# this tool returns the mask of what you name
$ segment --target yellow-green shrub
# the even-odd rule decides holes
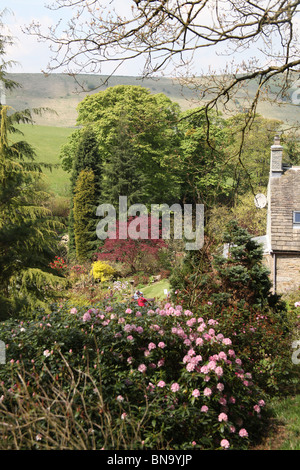
[[[99,280],[102,282],[108,281],[116,272],[114,268],[107,263],[106,263],[102,261],[97,261],[92,264],[92,269],[91,273],[93,276],[95,280]]]

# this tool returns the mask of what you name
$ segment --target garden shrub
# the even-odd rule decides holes
[[[259,309],[270,308],[275,311],[285,312],[286,307],[279,296],[272,293],[272,285],[267,267],[263,263],[263,248],[246,230],[238,226],[237,222],[233,220],[227,226],[227,230],[223,236],[223,245],[215,247],[213,241],[206,237],[202,250],[189,252],[171,278],[172,291],[178,293],[176,299],[180,298],[187,305],[194,310],[205,300],[215,302],[215,308],[220,310],[225,306],[248,306]],[[226,243],[228,250],[227,256],[223,256]]]
[[[174,271],[171,280],[172,290],[172,298],[176,299],[176,303],[187,303],[191,309],[206,319],[212,315],[220,324],[225,333],[230,336],[237,354],[241,357],[249,372],[254,374],[256,382],[267,392],[271,394],[284,392],[290,379],[292,368],[290,346],[291,342],[292,324],[288,318],[286,305],[279,296],[273,294],[271,290],[272,286],[267,268],[263,264],[263,254],[262,247],[251,237],[247,231],[239,227],[233,220],[228,226],[223,238],[224,243],[228,243],[228,255],[219,254],[216,249],[212,250],[213,244],[206,237],[203,249],[198,252],[188,253],[182,265]]]
[[[161,222],[157,219],[149,215],[141,215],[138,217],[129,217],[126,222],[116,221],[115,233],[106,232],[109,233],[103,244],[95,255],[98,260],[104,260],[116,263],[121,263],[126,266],[129,270],[128,274],[133,274],[142,271],[149,273],[155,273],[162,263],[160,259],[169,257],[167,251],[168,246],[162,237]],[[152,229],[157,229],[157,234],[159,238],[153,238],[151,234]],[[123,239],[124,233],[129,233],[133,234],[128,238]]]
[[[293,382],[296,376],[297,371],[291,360],[292,326],[293,320],[267,309],[263,310],[255,309],[248,305],[243,308],[235,306],[227,307],[223,307],[220,312],[213,302],[209,301],[202,305],[201,311],[204,319],[208,319],[213,315],[217,318],[224,334],[229,335],[232,341],[233,348],[242,360],[245,367],[252,374],[254,382],[269,395],[280,394],[286,394],[289,386],[293,386]],[[218,312],[216,316],[215,312],[215,308]]]
[[[94,279],[103,282],[110,280],[116,272],[116,270],[111,266],[107,263],[102,261],[97,261],[92,264],[92,272],[91,270]]]
[[[162,308],[147,309],[136,304],[111,304],[107,301],[89,308],[75,308],[68,304],[58,307],[53,306],[53,313],[28,321],[9,320],[0,325],[0,337],[7,345],[7,362],[0,370],[2,385],[0,411],[0,431],[5,448],[13,448],[17,446],[12,433],[7,433],[7,421],[15,430],[17,419],[13,420],[13,410],[22,396],[30,410],[42,416],[41,407],[44,401],[46,410],[43,419],[34,421],[34,434],[39,436],[38,442],[33,438],[31,444],[27,433],[19,447],[59,448],[62,437],[57,435],[53,423],[62,412],[63,403],[70,417],[68,425],[69,442],[64,441],[64,448],[79,448],[71,437],[70,426],[83,436],[84,448],[111,449],[246,449],[263,431],[267,416],[264,397],[233,348],[231,339],[220,330],[220,324],[213,317],[206,321],[181,307],[167,304]],[[46,403],[55,403],[51,416]],[[26,420],[26,413],[22,413],[22,420]],[[31,400],[25,396],[29,392]]]

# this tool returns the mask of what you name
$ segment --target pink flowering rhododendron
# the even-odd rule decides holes
[[[176,392],[179,391],[180,387],[178,383],[173,383],[171,386],[171,390],[172,392]]]
[[[84,322],[92,320],[91,319],[91,317],[90,312],[85,312],[82,318],[82,319]]]
[[[250,374],[239,357],[238,350],[234,351],[231,340],[216,319],[209,318],[207,312],[213,316],[213,307],[205,307],[199,316],[179,305],[173,307],[170,302],[162,308],[156,306],[141,315],[138,306],[131,302],[125,305],[115,304],[112,309],[107,304],[109,299],[102,305],[84,310],[67,307],[63,331],[68,337],[67,357],[74,360],[79,348],[79,360],[73,364],[78,368],[85,358],[89,359],[95,386],[100,387],[113,419],[124,427],[124,436],[130,434],[133,423],[140,423],[145,417],[137,445],[147,446],[147,441],[155,446],[168,445],[189,450],[196,441],[198,449],[209,448],[235,449],[250,444],[246,438],[256,429],[256,424],[264,419],[264,401],[255,383],[255,373]],[[57,348],[45,341],[40,353],[50,366],[56,368]],[[36,321],[39,330],[49,332],[48,319]],[[24,340],[19,326],[16,332],[10,331],[9,341],[15,336],[22,335],[17,344]],[[76,342],[71,344],[71,333],[76,330]],[[51,318],[51,331],[56,320]],[[16,360],[8,365],[15,368]],[[68,352],[73,347],[72,355]],[[97,397],[91,393],[93,400]],[[154,441],[160,439],[165,442]],[[77,344],[77,331],[79,339]]]
[[[228,417],[227,414],[223,413],[220,413],[218,417],[218,421],[220,422],[224,421],[226,422],[228,421]]]
[[[220,446],[226,449],[228,449],[230,446],[230,444],[228,440],[226,439],[222,439],[220,443]]]
[[[161,388],[165,387],[166,385],[166,383],[165,382],[161,380],[161,381],[158,382],[157,386]]]

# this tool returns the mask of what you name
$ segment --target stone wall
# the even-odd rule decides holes
[[[300,228],[293,228],[293,211],[300,211],[300,167],[293,167],[285,172],[280,178],[271,178],[270,183],[270,201],[269,205],[270,217],[270,232],[272,250],[277,251],[298,251],[300,254]]]
[[[282,254],[276,254],[276,290],[278,294],[300,289],[300,254],[286,253],[285,254],[281,253]],[[274,287],[274,258],[270,255],[265,255],[264,258],[264,263],[268,268],[270,272],[270,277]]]

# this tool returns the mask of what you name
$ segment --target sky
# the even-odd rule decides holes
[[[40,42],[37,37],[21,32],[24,25],[28,25],[34,20],[40,22],[43,27],[55,26],[60,19],[66,26],[68,18],[72,16],[72,10],[69,8],[64,8],[57,10],[51,10],[45,6],[56,2],[53,0],[1,0],[0,10],[7,8],[8,11],[2,20],[9,33],[14,37],[14,45],[6,47],[6,53],[5,60],[16,61],[7,71],[17,73],[39,73],[46,70],[51,56],[50,45],[46,42]],[[209,66],[212,65],[215,70],[221,70],[225,65],[228,58],[217,55],[211,48],[206,49],[201,49],[201,53],[195,62],[197,68],[190,71],[196,75],[200,75],[209,71]],[[142,73],[143,63],[141,59],[135,63],[125,61],[125,64],[117,72],[118,75],[138,76]],[[118,7],[118,11],[125,14],[132,3],[127,0],[115,0],[115,3]],[[108,68],[101,71],[104,75],[112,72]],[[65,70],[57,70],[57,72],[62,72]]]
[[[51,58],[51,52],[49,42],[42,42],[35,36],[24,33],[24,25],[29,26],[32,21],[38,21],[42,26],[45,32],[48,27],[55,26],[61,19],[63,26],[67,24],[68,19],[72,17],[72,9],[68,8],[61,8],[57,10],[50,9],[46,6],[55,3],[55,0],[1,0],[0,11],[7,8],[7,12],[2,20],[5,25],[5,31],[14,38],[14,44],[6,47],[6,53],[5,60],[16,62],[9,67],[8,72],[17,73],[39,73],[47,70],[47,66]],[[118,74],[123,75],[136,76],[140,74],[142,70],[142,60],[139,64],[125,63],[121,69],[118,69]],[[118,7],[118,11],[125,13],[128,8],[127,0],[116,0]],[[111,65],[110,69],[103,70],[103,74],[109,73],[113,68]],[[57,70],[62,72],[65,70]]]
[[[2,0],[0,10],[5,8],[9,11],[4,16],[3,20],[8,32],[14,37],[14,45],[6,47],[6,55],[5,60],[16,61],[7,71],[15,73],[39,73],[46,70],[51,56],[49,43],[38,41],[37,37],[26,34],[21,31],[25,24],[27,26],[34,20],[38,20],[44,27],[53,26],[61,19],[65,25],[71,13],[69,8],[60,9],[56,11],[50,9],[45,6],[54,2],[54,0]],[[117,75],[139,76],[142,73],[142,61],[134,63],[125,63],[122,68],[118,69]],[[208,68],[211,62],[211,51],[202,54],[201,59],[198,63],[202,71]],[[122,10],[128,7],[127,0],[117,0],[119,3],[119,9]],[[215,57],[213,63],[215,64],[223,59]],[[110,73],[109,69],[102,71],[103,74]]]
[[[63,17],[63,11],[56,12],[48,9],[45,5],[51,3],[51,0],[47,2],[44,0],[2,0],[1,5],[1,9],[6,9],[8,10],[2,20],[9,33],[14,37],[14,45],[6,47],[6,60],[18,62],[9,68],[8,72],[21,73],[39,73],[47,68],[50,57],[50,53],[49,44],[43,42],[39,42],[37,38],[24,33],[22,29],[25,25],[29,25],[34,20],[40,21],[42,25],[49,26],[56,24],[59,19]]]

